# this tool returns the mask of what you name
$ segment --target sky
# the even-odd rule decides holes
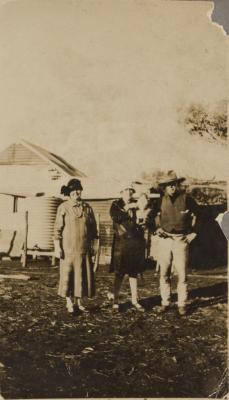
[[[176,169],[180,173],[200,177],[225,177],[226,149],[201,142],[188,136],[183,126],[178,124],[178,109],[187,107],[194,102],[213,106],[227,97],[226,52],[228,48],[228,39],[217,25],[211,23],[209,13],[212,9],[212,3],[207,1],[125,0],[19,0],[3,2],[0,8],[0,125],[1,139],[0,150],[22,138],[46,148],[63,157],[91,177],[128,179],[138,177],[140,172],[154,168]]]

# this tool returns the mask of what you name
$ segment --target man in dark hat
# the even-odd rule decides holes
[[[158,261],[160,268],[160,290],[162,302],[160,310],[165,311],[169,308],[171,293],[171,270],[172,264],[175,268],[178,276],[177,294],[178,292],[178,311],[180,315],[186,315],[187,287],[187,268],[189,256],[189,244],[196,236],[194,226],[196,221],[197,209],[197,203],[181,189],[180,184],[186,178],[178,178],[174,171],[169,171],[161,180],[159,184],[163,190],[164,194],[161,201],[160,210],[158,214],[158,226],[157,233],[160,238],[159,242]]]

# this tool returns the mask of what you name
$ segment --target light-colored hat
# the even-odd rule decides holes
[[[183,177],[177,177],[177,175],[174,170],[170,170],[160,179],[159,184],[161,186],[165,186],[171,184],[171,183],[180,182],[184,181],[186,179]]]
[[[128,190],[128,189],[133,191],[134,194],[136,191],[133,185],[134,184],[127,184],[125,185],[124,185],[120,191],[120,193],[121,193],[126,190]]]

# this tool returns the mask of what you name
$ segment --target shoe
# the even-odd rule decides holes
[[[87,310],[84,306],[80,305],[79,304],[78,309],[82,312],[87,312]]]
[[[145,312],[145,310],[141,305],[140,303],[136,302],[137,303],[132,303],[132,306],[137,310],[141,312]]]
[[[161,305],[160,307],[159,305],[158,312],[160,313],[164,313],[168,311],[170,307],[169,305]]]
[[[114,303],[112,307],[113,310],[117,312],[119,311],[119,304],[115,303]]]
[[[108,300],[114,300],[114,294],[110,292],[108,292],[107,295]]]
[[[185,316],[187,313],[186,307],[184,306],[180,307],[178,307],[178,312],[180,316]]]
[[[66,306],[69,313],[73,313],[74,312],[74,308],[73,304],[69,302],[69,304],[68,302]]]

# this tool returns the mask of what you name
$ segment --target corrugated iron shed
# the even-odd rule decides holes
[[[101,251],[100,260],[101,264],[106,264],[110,262],[111,257],[111,253],[113,238],[113,224],[112,220],[110,216],[110,209],[113,199],[94,199],[92,200],[88,200],[88,202],[92,207],[94,212],[97,220],[99,214],[100,230],[99,228],[100,241]]]
[[[57,171],[61,172],[65,172],[67,175],[72,176],[85,177],[86,175],[84,173],[77,169],[67,162],[61,157],[27,141],[23,140],[21,142],[12,144],[2,152],[0,154],[0,165],[8,165],[33,166],[37,165],[42,166],[53,166]]]
[[[22,144],[20,143],[14,143],[8,147],[2,152],[0,154],[0,165],[49,165],[48,161],[46,161],[33,152]]]

